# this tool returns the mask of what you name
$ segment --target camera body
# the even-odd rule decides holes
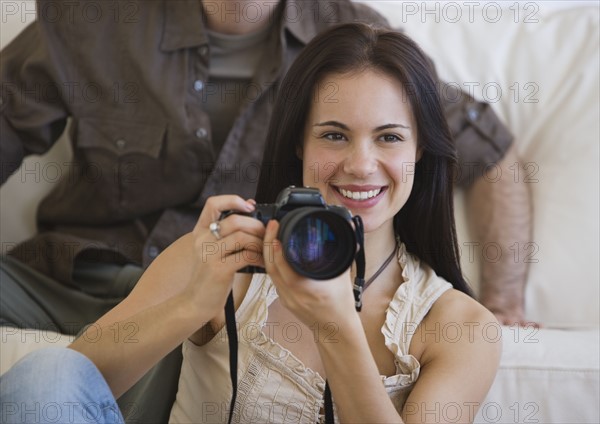
[[[290,212],[299,208],[310,207],[323,209],[339,215],[349,221],[351,221],[352,216],[349,210],[341,206],[327,205],[319,190],[315,188],[290,186],[283,189],[278,195],[275,203],[271,204],[257,204],[254,211],[250,213],[244,213],[233,210],[223,212],[220,217],[221,220],[232,214],[237,214],[249,216],[259,220],[265,225],[272,219],[280,221]]]
[[[352,223],[352,215],[348,209],[342,206],[328,205],[318,190],[314,188],[289,186],[280,192],[274,204],[258,204],[253,212],[245,213],[234,211],[226,211],[221,214],[221,220],[232,214],[242,214],[259,220],[265,225],[273,218],[280,223],[278,238],[281,242],[286,259],[292,268],[300,274],[310,278],[321,280],[334,278],[347,270],[354,260],[358,239]],[[239,271],[248,273],[265,272],[261,267],[247,267]]]

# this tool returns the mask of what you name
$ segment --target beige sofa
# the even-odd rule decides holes
[[[544,324],[544,329],[503,327],[501,334],[489,332],[488,337],[501,337],[504,347],[500,369],[493,386],[474,421],[485,423],[600,423],[599,328],[599,149],[600,131],[599,8],[597,2],[403,2],[389,1],[365,1],[381,12],[394,24],[405,28],[435,60],[440,74],[449,84],[457,85],[490,102],[516,136],[518,150],[525,165],[525,173],[514,177],[527,179],[533,196],[534,216],[534,235],[528,250],[521,246],[519,260],[531,260],[527,289],[527,318]],[[40,197],[56,183],[57,171],[71,153],[63,140],[47,156],[31,158],[0,191],[0,235],[3,251],[32,234],[35,206]],[[52,333],[3,329],[1,333],[0,374],[26,352],[47,345],[66,345],[70,338]],[[14,2],[23,9],[17,14],[3,17],[2,46],[34,16],[26,12],[34,2]],[[467,417],[456,417],[454,405],[439,405],[436,411],[420,411],[425,421],[464,422]],[[463,265],[470,281],[476,288],[484,246],[472,255],[463,255]],[[456,198],[460,245],[466,248],[471,238],[466,229],[462,192]]]

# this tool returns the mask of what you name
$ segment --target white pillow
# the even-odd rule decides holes
[[[487,100],[515,135],[518,151],[527,168],[519,177],[529,180],[534,210],[533,245],[520,247],[520,260],[531,259],[526,296],[527,318],[552,326],[569,327],[598,327],[600,316],[599,265],[599,143],[600,137],[599,74],[599,6],[567,8],[555,11],[545,3],[527,2],[515,8],[516,2],[442,2],[437,4],[420,2],[367,2],[370,6],[380,11],[395,26],[404,28],[434,60],[442,79],[457,84],[467,90],[473,86],[476,98]],[[457,204],[459,240],[468,240],[461,205]],[[478,267],[462,258],[470,281],[478,281]]]

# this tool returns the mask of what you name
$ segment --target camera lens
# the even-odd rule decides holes
[[[323,280],[333,278],[346,271],[353,261],[356,249],[356,238],[352,227],[346,219],[336,213],[320,208],[305,207],[290,212],[284,216],[280,223],[279,238],[282,243],[286,259],[292,268],[300,274],[310,278]]]

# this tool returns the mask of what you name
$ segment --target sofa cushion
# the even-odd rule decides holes
[[[494,382],[476,417],[475,423],[600,423],[600,411],[598,404],[600,389],[600,367],[599,334],[598,330],[558,330],[512,327],[502,327],[503,352],[499,368]],[[491,331],[488,337],[496,337]]]

